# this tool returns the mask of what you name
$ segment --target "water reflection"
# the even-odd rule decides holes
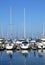
[[[6,50],[6,54],[10,57],[10,63],[9,61],[10,65],[13,65],[13,60],[12,62],[13,55],[13,51],[11,50]]]
[[[45,50],[38,50],[38,55],[41,59],[41,57],[45,57]]]
[[[29,51],[27,50],[22,50],[19,52],[25,56],[27,56],[29,53]]]
[[[4,51],[0,51],[0,55],[1,57]]]
[[[6,54],[9,55],[13,55],[13,51],[11,50],[6,50]]]
[[[27,50],[21,50],[21,53],[24,58],[24,65],[26,65],[27,61],[26,58],[28,57],[29,53],[29,51]]]
[[[0,65],[1,65],[2,61],[1,63],[2,60],[2,57],[4,53],[3,49],[2,52],[0,49]]]
[[[11,50],[6,50],[4,51],[0,51],[0,65],[31,65],[35,64],[36,65],[41,65],[39,64],[44,65],[45,65],[45,50],[37,50],[39,51],[35,50],[19,50],[17,51],[13,50],[15,51]],[[2,62],[4,63],[1,63]]]
[[[33,50],[34,57],[36,57],[37,51],[35,50]]]

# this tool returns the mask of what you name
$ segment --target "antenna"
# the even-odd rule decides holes
[[[24,38],[26,38],[26,32],[25,29],[26,31],[25,26],[25,7],[24,9]]]

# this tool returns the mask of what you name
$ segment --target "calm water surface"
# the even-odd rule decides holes
[[[41,50],[43,51],[39,50],[38,51],[36,50],[37,51],[32,50],[28,51],[29,50],[23,50],[17,51],[13,50],[15,51],[9,50],[3,50],[5,51],[0,51],[0,65],[45,65],[45,50]]]

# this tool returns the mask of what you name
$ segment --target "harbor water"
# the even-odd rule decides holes
[[[41,50],[6,50],[0,51],[0,65],[45,65],[45,49]]]

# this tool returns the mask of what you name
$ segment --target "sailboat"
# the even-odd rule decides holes
[[[1,24],[1,31],[2,37],[0,39],[0,50],[3,50],[5,46],[4,43],[3,32],[3,28]]]
[[[14,49],[14,45],[11,39],[10,39],[5,42],[7,42],[6,47],[7,51],[8,50]],[[10,6],[10,26],[11,24],[12,25],[12,9]],[[11,34],[12,34],[12,30],[11,32],[12,28],[13,27],[11,26],[11,30],[10,29]],[[12,36],[12,35],[11,35],[11,36]]]
[[[24,37],[22,39],[18,40],[16,40],[12,41],[18,45],[19,43],[19,45],[23,43],[24,41],[25,43],[25,37],[26,39],[25,35],[26,37],[25,32],[25,7],[24,10]]]
[[[26,40],[26,36],[25,25],[25,7],[24,9],[24,39],[22,39],[22,44],[20,45],[21,49],[24,49],[25,50],[30,48],[30,44],[28,44],[28,42]]]
[[[45,46],[45,42],[44,33],[44,23],[43,26],[43,37],[41,38],[41,42],[37,44],[38,46],[38,48],[43,48],[44,50]]]

